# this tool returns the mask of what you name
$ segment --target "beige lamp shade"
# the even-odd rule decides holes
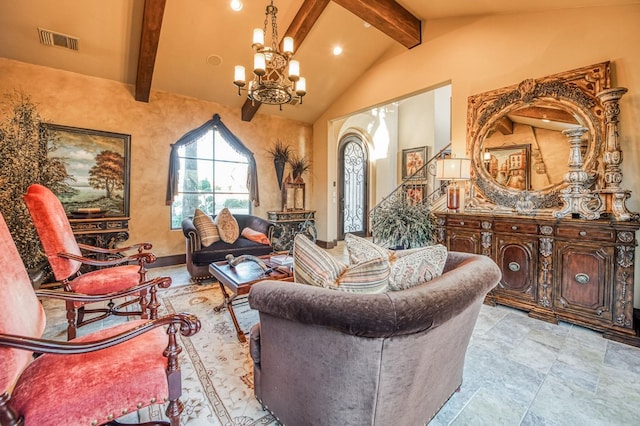
[[[443,159],[437,160],[436,165],[436,179],[443,180],[466,180],[470,179],[471,160],[466,158],[447,158]]]

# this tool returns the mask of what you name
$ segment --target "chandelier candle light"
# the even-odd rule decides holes
[[[452,181],[453,183],[447,187],[447,209],[452,212],[457,213],[460,206],[460,189],[457,184],[457,181],[466,180],[470,180],[470,159],[462,158],[447,158],[438,160],[436,164],[436,179]]]
[[[256,28],[253,32],[254,67],[253,71],[254,77],[249,83],[247,90],[249,99],[266,104],[282,106],[284,104],[302,102],[302,97],[306,95],[306,80],[300,76],[300,63],[296,60],[292,60],[294,48],[294,42],[292,37],[285,37],[282,41],[282,52],[278,46],[278,32],[276,19],[277,9],[273,4],[273,0],[266,7],[264,29]],[[238,88],[238,95],[241,96],[241,90],[246,84],[245,67],[237,65],[235,68],[234,83]],[[269,18],[271,18],[271,45],[265,45]]]

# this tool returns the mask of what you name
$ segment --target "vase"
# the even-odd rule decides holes
[[[276,158],[275,160],[274,158],[274,163],[279,189],[282,190],[282,185],[283,181],[284,171],[286,163],[283,159]]]

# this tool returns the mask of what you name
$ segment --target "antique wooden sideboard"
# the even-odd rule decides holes
[[[600,331],[608,338],[640,346],[640,337],[634,323],[634,279],[636,232],[640,227],[640,214],[627,210],[626,203],[632,192],[623,187],[622,152],[618,131],[620,100],[628,89],[621,87],[611,87],[611,63],[604,62],[540,78],[528,79],[516,84],[468,97],[466,155],[471,164],[471,179],[466,182],[463,213],[437,212],[437,240],[452,250],[483,254],[495,260],[503,274],[500,284],[485,298],[488,304],[503,304],[528,311],[530,316],[552,322],[563,320]]]
[[[640,227],[640,223],[599,220],[594,221],[570,219],[562,220],[513,216],[436,213],[436,239],[450,250],[482,254],[490,257],[499,265],[503,275],[497,287],[488,294],[485,303],[506,305],[525,310],[533,317],[555,323],[562,320],[602,331],[607,338],[639,346],[640,342],[633,327],[634,253],[636,245],[635,233]]]

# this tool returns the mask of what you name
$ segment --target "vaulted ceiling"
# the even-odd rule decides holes
[[[142,102],[153,102],[153,90],[165,91],[237,107],[239,113],[249,120],[256,111],[279,114],[284,117],[311,123],[364,72],[379,60],[420,44],[422,31],[428,31],[428,20],[469,15],[504,14],[614,4],[637,3],[637,0],[368,0],[273,0],[278,12],[279,36],[293,35],[296,43],[296,58],[301,62],[301,74],[307,78],[307,93],[301,105],[284,105],[281,112],[276,106],[252,106],[245,95],[238,97],[233,81],[233,65],[244,65],[249,71],[252,67],[251,35],[253,27],[263,27],[267,0],[244,0],[243,10],[234,13],[229,6],[230,0],[20,0],[0,0],[0,56],[21,61],[123,82],[132,86],[132,96]],[[38,27],[79,38],[77,51],[40,44]],[[343,55],[333,57],[331,50],[337,44],[343,48]]]

